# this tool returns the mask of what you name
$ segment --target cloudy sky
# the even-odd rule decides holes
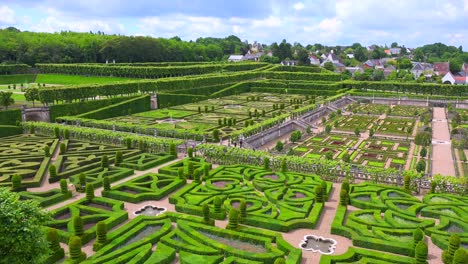
[[[114,0],[1,0],[0,5],[0,28],[14,26],[22,30],[46,32],[54,32],[65,30],[86,32],[99,30],[109,34],[141,35],[160,37],[169,37],[178,36],[185,40],[194,40],[199,37],[225,37],[232,34],[239,36],[242,40],[257,41],[264,43],[279,42],[283,39],[304,44],[320,43],[330,45],[349,45],[353,43],[389,45],[394,41],[412,47],[437,42],[458,46],[462,45],[464,50],[468,50],[468,0],[292,0],[233,1],[223,0],[141,0],[124,1]]]

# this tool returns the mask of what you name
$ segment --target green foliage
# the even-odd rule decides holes
[[[60,134],[60,131],[59,127],[54,127],[54,136],[55,138],[59,138]]]
[[[204,173],[204,177],[207,178],[209,177],[210,166],[207,164],[206,163],[203,167]]]
[[[60,143],[60,154],[65,154],[66,152],[66,147],[65,143]]]
[[[214,129],[212,132],[213,141],[215,142],[219,142],[220,140],[219,135],[219,131],[218,129]]]
[[[53,164],[52,163],[49,167],[49,174],[50,178],[56,178],[57,176],[57,170],[55,165]]]
[[[208,204],[204,203],[202,207],[203,217],[205,223],[209,223],[210,221],[210,210]]]
[[[189,161],[187,165],[187,174],[188,178],[193,178],[194,174],[194,163],[190,161]]]
[[[245,221],[245,219],[247,216],[247,208],[246,201],[243,199],[241,199],[239,207],[240,213],[240,217],[242,221],[241,222]]]
[[[216,198],[215,196],[214,203],[214,211],[216,214],[221,213],[222,199],[217,196]]]
[[[350,157],[351,157],[347,151],[342,157],[342,160],[347,163],[351,162],[350,161]]]
[[[104,168],[108,168],[109,166],[109,160],[107,155],[103,155],[101,158],[101,167]]]
[[[327,124],[325,128],[325,132],[328,134],[331,132],[332,128],[333,127],[329,124]]]
[[[80,216],[77,216],[73,217],[72,221],[74,233],[75,236],[81,237],[84,233],[83,221],[81,217]]]
[[[349,182],[346,178],[345,181],[344,179],[341,185],[341,189],[344,190],[349,193],[350,187]]]
[[[149,111],[151,106],[150,101],[150,95],[145,95],[139,97],[124,101],[111,105],[101,108],[85,113],[78,115],[77,117],[83,118],[96,119],[100,120],[114,117],[127,114],[134,114],[142,112]]]
[[[429,146],[432,142],[432,136],[430,132],[429,132],[423,131],[425,132],[418,132],[415,137],[415,144],[422,146]]]
[[[433,194],[434,193],[436,192],[437,182],[434,180],[431,181],[430,189],[429,193]]]
[[[370,128],[372,129],[369,129],[369,136],[372,137],[373,137],[375,132],[374,129]]]
[[[287,171],[287,163],[285,159],[282,159],[281,162],[281,166],[280,164],[281,168],[281,172],[284,173]]]
[[[360,135],[360,130],[357,126],[354,130],[355,135],[358,136]]]
[[[87,182],[85,191],[86,193],[86,198],[88,201],[92,201],[95,197],[94,190],[94,188],[93,184],[89,183],[88,184]]]
[[[71,236],[69,240],[69,245],[68,243],[69,248],[69,252],[71,261],[74,263],[78,263],[86,259],[86,254],[81,251],[82,244],[81,239],[81,238],[77,236]]]
[[[0,242],[1,262],[6,263],[43,263],[50,252],[43,225],[51,219],[48,213],[40,208],[37,202],[30,200],[22,201],[17,193],[10,192],[7,188],[0,188]]]
[[[239,218],[239,214],[240,214],[239,210],[235,208],[231,208],[229,212],[228,223],[226,227],[226,229],[236,230],[239,228],[238,224]]]
[[[67,129],[65,129],[64,132],[64,139],[68,140],[70,137],[70,131]]]
[[[185,179],[184,173],[184,169],[183,167],[179,167],[178,170],[178,178],[181,179]]]
[[[263,160],[263,167],[265,170],[269,170],[270,168],[270,159],[267,157],[266,156]]]
[[[123,159],[122,153],[121,151],[117,151],[115,155],[115,163],[114,161],[115,166],[119,166],[122,163]]]
[[[13,97],[12,98],[13,94],[12,92],[6,92],[0,91],[0,105],[5,107],[5,110],[8,110],[8,107],[13,104],[15,103],[15,101]]]
[[[132,140],[130,138],[126,138],[125,141],[126,147],[127,149],[131,149],[132,147]]]
[[[59,251],[62,250],[59,239],[58,234],[56,229],[52,228],[47,228],[46,237],[47,241],[49,244],[49,249],[54,253]]]
[[[468,252],[464,248],[460,248],[456,250],[453,259],[453,264],[466,264],[466,262],[468,258]]]
[[[417,245],[415,251],[415,259],[414,264],[427,264],[428,248],[425,242],[424,241],[420,241]]]
[[[13,190],[19,190],[21,187],[22,178],[21,175],[16,174],[11,177],[12,187]]]
[[[422,229],[418,228],[414,230],[413,233],[414,246],[416,249],[417,244],[421,241],[423,241],[424,237],[424,231],[423,233]]]
[[[302,137],[302,133],[298,130],[296,130],[292,132],[290,136],[290,140],[291,142],[295,142],[300,141]]]
[[[188,154],[188,156],[191,160],[193,157],[193,152],[194,152],[193,148],[189,147],[191,148],[188,148],[187,152]]]
[[[424,146],[420,151],[420,156],[422,157],[426,157],[427,153],[427,150]]]
[[[341,188],[340,195],[340,205],[345,206],[347,206],[349,203],[349,194],[346,190],[342,189]]]
[[[278,152],[281,152],[282,151],[284,147],[284,143],[281,141],[277,141],[275,148]]]
[[[105,191],[109,191],[111,190],[110,181],[109,177],[103,177],[103,190]]]
[[[321,185],[317,185],[319,186],[316,186],[315,191],[315,202],[318,203],[323,203],[324,201],[324,195],[323,193],[324,191]]]
[[[82,187],[86,186],[86,174],[84,173],[80,173],[78,177],[78,181],[81,188]]]
[[[0,124],[3,125],[16,125],[16,122],[22,120],[21,114],[21,110],[19,109],[14,109],[12,110],[6,110],[0,111]]]
[[[287,262],[283,259],[285,258],[277,258],[274,263],[275,264],[284,264]]]
[[[411,179],[409,175],[405,175],[404,180],[404,188],[405,192],[410,193],[411,193],[410,187],[410,183]]]
[[[449,245],[447,250],[443,251],[442,255],[442,259],[444,263],[445,264],[451,264],[453,261],[455,252],[460,248],[461,243],[460,238],[458,234],[452,234],[450,237],[449,241]]]
[[[68,192],[68,184],[66,179],[61,179],[60,182],[60,189],[62,194],[67,194]]]
[[[177,157],[177,152],[176,145],[173,143],[171,143],[169,147],[169,151],[170,155],[175,156],[173,157]]]
[[[107,239],[107,227],[105,222],[101,221],[97,223],[96,228],[96,238],[97,243],[101,244],[101,245],[106,243]]]
[[[333,155],[334,155],[332,151],[327,151],[325,154],[325,158],[328,160],[332,160],[333,159]]]
[[[417,164],[416,165],[416,171],[420,173],[420,172],[424,172],[426,168],[426,162],[423,160],[419,160]]]

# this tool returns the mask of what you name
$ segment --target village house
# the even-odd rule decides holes
[[[286,66],[296,66],[298,65],[298,61],[296,60],[285,60],[281,62],[281,65]]]
[[[320,61],[315,55],[311,53],[309,56],[310,64],[315,65],[320,65]]]
[[[452,74],[450,71],[444,75],[442,79],[442,83],[447,84],[457,85],[462,84],[468,84],[467,75],[462,73]]]
[[[416,80],[418,78],[423,74],[426,76],[431,76],[434,74],[434,70],[433,65],[429,63],[413,62],[413,69],[412,67],[411,72]]]
[[[450,73],[450,66],[449,62],[437,62],[433,64],[434,72],[434,73],[439,76],[445,76],[449,71]]]
[[[228,62],[240,62],[244,60],[244,56],[242,55],[230,55],[228,59]]]

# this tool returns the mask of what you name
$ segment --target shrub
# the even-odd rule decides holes
[[[101,158],[101,167],[104,168],[108,168],[109,166],[109,162],[108,157],[107,155],[103,155]]]
[[[188,166],[187,164],[188,168],[188,178],[192,178],[194,174],[194,166],[193,162],[188,162]]]
[[[202,210],[204,222],[208,224],[210,221],[210,210],[208,204],[205,203],[204,205],[203,203]]]
[[[323,189],[321,185],[317,185],[319,186],[316,186],[315,191],[315,195],[316,195],[315,199],[316,203],[323,203],[324,201],[323,193]]]
[[[179,179],[185,179],[184,174],[184,169],[183,167],[179,167],[178,170],[178,175]]]
[[[200,179],[199,170],[197,170],[199,169],[195,170],[193,176],[192,176],[195,183],[199,183],[201,182]]]
[[[188,154],[188,156],[191,160],[193,157],[193,148],[188,148],[187,152]]]
[[[68,192],[67,180],[65,179],[61,179],[60,181],[60,185],[61,193],[63,194],[67,194]]]
[[[372,137],[373,137],[374,133],[375,133],[374,129],[370,128],[372,129],[369,129],[369,136]]]
[[[60,245],[60,243],[57,230],[54,228],[47,228],[47,230],[46,237],[49,244],[49,249],[54,253],[61,251],[62,249]]]
[[[328,134],[331,132],[332,128],[333,127],[329,124],[327,124],[325,128],[325,132]]]
[[[101,244],[105,244],[107,240],[107,227],[105,222],[103,221],[101,221],[97,223],[96,228],[96,234],[97,240],[96,238],[97,243]]]
[[[292,132],[290,136],[290,140],[291,142],[295,142],[299,141],[302,137],[302,133],[298,130],[296,130]]]
[[[130,138],[126,138],[125,141],[126,147],[127,149],[131,149],[132,145],[132,140]]]
[[[278,152],[281,152],[282,151],[284,147],[284,143],[281,141],[277,141],[275,148]]]
[[[50,157],[50,147],[49,146],[45,146],[44,149],[44,156],[46,157]]]
[[[80,237],[83,235],[84,231],[82,218],[79,216],[75,216],[72,221],[73,221],[74,235]]]
[[[349,203],[349,193],[345,190],[342,188],[340,192],[340,205],[347,206]]]
[[[21,187],[22,178],[21,175],[16,174],[14,175],[13,175],[11,179],[12,185],[12,189],[15,190],[19,190]]]
[[[352,157],[347,153],[346,153],[342,156],[342,160],[347,163],[351,162],[350,161],[350,157]]]
[[[215,142],[219,142],[220,140],[219,135],[219,131],[218,129],[214,129],[212,132],[213,141]]]
[[[354,131],[354,132],[356,136],[360,136],[360,130],[357,126]]]
[[[105,176],[104,178],[103,176],[103,187],[104,191],[109,191],[111,190],[110,181],[109,177]]]
[[[70,137],[70,131],[67,129],[65,129],[64,132],[64,139],[68,140]]]
[[[443,252],[442,255],[442,259],[444,263],[445,264],[450,264],[453,262],[455,251],[459,248],[461,243],[460,238],[457,234],[452,234],[449,240],[449,244],[448,249]]]
[[[426,167],[426,164],[424,160],[419,160],[416,166],[416,171],[420,173],[425,171]]]
[[[420,152],[420,156],[422,157],[426,157],[427,153],[427,149],[424,147],[423,147]]]
[[[86,184],[86,175],[84,173],[80,173],[78,177],[79,180],[79,184],[81,188],[85,186]]]
[[[146,147],[145,142],[141,139],[139,140],[138,141],[138,149],[141,151],[145,151]]]
[[[418,228],[414,230],[413,233],[414,248],[416,248],[417,244],[421,241],[423,241],[424,236],[424,232],[419,228]]]
[[[32,134],[36,133],[35,132],[35,128],[32,124],[29,129],[29,133]]]
[[[456,250],[453,259],[453,264],[466,264],[466,260],[468,259],[468,253],[465,249],[461,248],[460,248]]]
[[[69,242],[69,246],[70,258],[73,262],[74,263],[78,263],[86,259],[86,254],[83,252],[81,250],[82,245],[81,238],[77,236],[71,236]]]
[[[282,159],[281,164],[281,172],[284,173],[287,171],[287,164],[285,159]]]
[[[431,181],[430,189],[430,193],[435,193],[436,191],[437,183],[434,179],[433,181]]]
[[[262,167],[266,170],[269,170],[270,168],[270,159],[268,157],[264,157],[263,164],[264,166]]]
[[[240,202],[240,206],[239,206],[241,222],[243,222],[245,219],[247,215],[246,208],[247,210],[246,206],[246,202],[243,198]]]
[[[203,168],[204,168],[204,177],[208,178],[209,176],[210,166],[207,164],[205,164]]]
[[[286,263],[284,259],[285,258],[277,258],[274,262],[274,264],[285,264]]]
[[[117,151],[115,155],[115,166],[119,166],[122,163],[123,159],[122,153],[121,151]]]
[[[421,241],[417,244],[415,251],[415,259],[414,263],[417,264],[427,264],[428,248],[425,242]]]
[[[171,156],[177,157],[177,153],[176,146],[174,143],[171,143],[170,146],[170,155],[173,155]]]
[[[55,127],[54,130],[54,134],[55,138],[59,138],[60,134],[60,132],[59,127]]]
[[[221,198],[217,197],[215,197],[214,202],[214,212],[217,213],[221,213],[221,208],[222,202]]]
[[[94,187],[92,183],[87,183],[86,186],[86,198],[88,201],[92,201],[95,197],[94,192]]]
[[[341,189],[344,190],[349,193],[350,187],[349,182],[346,178],[345,181],[344,179],[341,185]]]
[[[53,178],[57,177],[57,170],[54,164],[51,164],[49,167],[49,174],[50,178]]]
[[[327,151],[325,155],[325,158],[328,160],[332,160],[333,159],[333,155],[334,155],[332,151]]]
[[[64,143],[60,143],[60,154],[65,154],[66,150],[66,145]]]
[[[411,179],[409,175],[406,175],[404,178],[404,191],[408,193],[411,193],[410,186],[410,181]]]
[[[228,223],[225,229],[236,230],[240,227],[238,226],[239,214],[239,210],[235,208],[231,208],[229,212]]]

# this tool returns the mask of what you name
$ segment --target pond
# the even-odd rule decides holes
[[[305,235],[299,246],[304,250],[312,251],[314,252],[318,252],[322,254],[332,254],[334,251],[336,247],[337,243],[334,239],[315,236],[313,235]]]

